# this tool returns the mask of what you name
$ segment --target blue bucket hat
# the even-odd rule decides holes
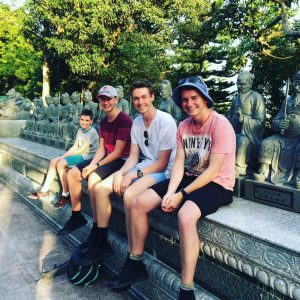
[[[195,77],[190,77],[182,79],[179,82],[179,87],[175,88],[173,92],[172,97],[177,106],[181,108],[182,110],[182,104],[181,93],[182,89],[191,87],[196,89],[207,101],[207,105],[210,109],[214,104],[214,103],[212,99],[209,95],[207,86],[206,85],[198,76],[193,76]]]

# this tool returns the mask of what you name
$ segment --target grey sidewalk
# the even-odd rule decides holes
[[[31,299],[58,299],[62,300],[67,299],[104,299],[109,300],[128,299],[128,297],[114,293],[103,285],[102,281],[104,277],[92,287],[88,288],[76,287],[69,283],[65,275],[51,279],[44,279],[37,281],[42,270],[49,270],[56,263],[62,263],[66,261],[70,255],[71,247],[61,238],[57,237],[53,229],[43,220],[34,214],[32,210],[23,203],[6,188],[0,182],[0,295],[1,299]]]

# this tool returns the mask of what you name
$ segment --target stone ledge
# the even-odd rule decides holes
[[[158,299],[163,300],[176,299],[180,283],[180,277],[178,273],[152,256],[146,253],[144,259],[150,278],[146,283],[139,283],[134,285],[129,291],[129,293],[133,299]],[[70,211],[68,207],[61,209],[55,209],[52,204],[50,199],[41,201],[37,200],[32,200],[26,197],[26,193],[37,186],[25,177],[13,170],[2,166],[0,169],[0,180],[13,190],[19,198],[32,208],[36,213],[47,221],[56,229],[61,228],[70,215]],[[113,249],[114,255],[108,256],[104,263],[109,272],[113,274],[117,274],[127,256],[127,245],[126,240],[110,230],[109,235],[109,241]],[[72,244],[77,245],[87,237],[89,231],[86,227],[77,231],[73,234],[66,237]],[[196,285],[196,297],[200,300],[215,300],[219,299],[200,287]],[[86,215],[85,217],[92,223],[92,219]]]
[[[26,120],[8,120],[0,119],[0,137],[18,137],[20,136],[22,131],[26,126]]]
[[[284,296],[300,300],[300,216],[297,214],[235,197],[233,203],[229,206],[222,208],[216,213],[199,222],[198,228],[201,239],[202,258],[199,263],[208,262],[208,256],[228,267],[229,271],[236,276],[240,277],[239,273],[235,274],[235,270],[254,280],[256,285],[263,284],[263,288],[268,287],[275,291],[274,298],[269,299],[288,299]],[[156,209],[151,215],[150,220],[151,229],[150,236],[147,242],[147,251],[176,270],[180,271],[179,260],[177,220],[175,215],[167,215]],[[112,201],[115,215],[112,221],[114,228],[117,232],[124,233],[124,219],[122,202],[113,197]],[[13,146],[6,140],[0,139],[0,149],[13,159],[14,155],[22,150],[17,147],[18,141],[13,141]],[[211,280],[211,276],[201,280],[203,284],[207,284],[214,290],[218,290],[218,284]],[[32,162],[27,155],[26,159],[28,164],[35,164],[42,158],[37,154],[32,153],[35,158]],[[203,270],[204,265],[197,266],[197,279],[204,277]],[[223,282],[224,288],[220,293],[229,297],[230,291],[226,291],[226,282]],[[164,254],[164,249],[161,245],[166,246],[167,251],[172,248],[172,254]],[[22,160],[28,148],[23,155],[19,152],[18,159]],[[231,298],[238,298],[236,293]],[[3,142],[5,146],[3,151]]]

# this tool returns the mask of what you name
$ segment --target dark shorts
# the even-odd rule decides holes
[[[211,181],[210,183],[201,188],[194,191],[188,195],[187,199],[195,203],[199,208],[201,212],[201,217],[204,217],[215,212],[222,206],[230,204],[233,200],[232,196],[233,192],[224,188],[220,185]],[[151,187],[161,198],[166,194],[168,187],[169,183],[169,179],[156,184]],[[193,181],[195,180],[195,177],[189,176],[184,175],[184,176],[179,186],[176,191],[177,192],[189,185]]]
[[[125,161],[124,159],[118,159],[114,161],[99,167],[94,171],[102,180],[106,178],[112,174],[120,169],[124,165]],[[92,159],[88,160],[87,160],[77,165],[76,167],[82,172],[82,169],[89,165],[92,160]]]

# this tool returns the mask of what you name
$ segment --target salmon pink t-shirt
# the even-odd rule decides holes
[[[196,130],[194,127],[194,120],[190,117],[180,123],[178,127],[177,136],[177,149],[184,149],[186,159],[185,166],[185,170],[194,176],[198,176],[204,172],[208,167],[211,153],[218,154],[226,154],[219,173],[217,177],[212,180],[214,182],[229,190],[233,190],[235,182],[235,163],[236,141],[235,133],[230,123],[227,118],[213,111],[210,116],[201,128]]]

